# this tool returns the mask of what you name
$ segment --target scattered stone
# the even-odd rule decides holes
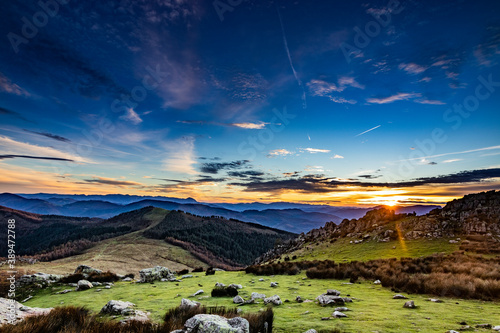
[[[345,303],[351,303],[352,301],[352,299],[348,297],[344,297],[343,300]]]
[[[313,329],[310,329],[307,331],[303,333],[317,333],[317,331]]]
[[[301,297],[299,296],[297,296],[295,300],[299,303],[302,303],[303,301]]]
[[[270,285],[270,287],[274,287],[272,288],[278,287],[278,283],[276,282],[271,282]]]
[[[133,281],[133,279],[129,277],[124,278],[122,281],[127,282]]]
[[[431,298],[427,300],[433,302],[438,303],[443,303],[443,301],[439,299],[435,299]]]
[[[98,269],[96,269],[86,265],[80,265],[75,269],[74,274],[80,273],[81,274],[88,275],[93,273],[100,274],[102,273],[102,271]]]
[[[342,318],[347,317],[347,315],[339,311],[334,311],[334,313],[332,315],[333,317],[338,318]]]
[[[231,284],[227,287],[231,287],[237,289],[241,289],[244,287],[240,284]]]
[[[93,284],[86,280],[81,280],[77,282],[77,287],[76,291],[82,291],[87,290],[93,288]]]
[[[339,307],[335,308],[335,311],[343,312],[346,311],[351,311],[349,308],[345,307]]]
[[[65,289],[65,290],[55,293],[57,294],[64,294],[74,291],[71,289]]]
[[[204,293],[204,291],[200,289],[201,290],[199,290],[192,295],[190,296],[195,297],[199,295]]]
[[[181,278],[181,279],[192,278],[193,278],[193,275],[183,275]]]
[[[235,296],[233,299],[233,303],[236,304],[243,304],[245,303],[244,299],[240,296]]]
[[[265,294],[255,293],[257,292],[252,292],[251,297],[251,299],[262,299],[266,298],[266,295]]]
[[[381,282],[380,280],[379,280],[377,280],[373,282],[375,284],[377,285],[382,283]]]
[[[270,297],[264,299],[264,304],[268,304],[271,303],[275,305],[282,305],[282,302],[279,296],[278,295],[274,295]]]
[[[265,280],[262,278],[260,278],[259,281],[263,282]]]
[[[132,308],[136,306],[135,305],[134,303],[116,300],[111,300],[101,309],[101,313],[105,314],[114,315],[121,315],[126,316],[135,315],[135,310]]]
[[[327,295],[328,294],[323,294],[315,298],[318,300],[319,304],[323,306],[328,305],[344,305],[345,302],[343,298],[339,296]]]
[[[226,287],[226,285],[222,283],[216,282],[215,286],[218,287]]]
[[[141,270],[139,273],[140,274],[140,278],[139,282],[144,283],[157,281],[161,281],[162,279],[166,279],[169,281],[176,281],[175,275],[172,271],[165,267],[159,266],[154,266],[156,267]]]
[[[412,308],[410,309],[416,308],[416,304],[415,306],[414,301],[409,301],[405,302],[405,303],[403,307],[406,308]]]
[[[451,244],[453,244],[460,243],[456,240],[449,240],[450,245]]]
[[[393,296],[393,299],[409,299],[405,296],[400,294],[397,294]]]
[[[179,307],[179,308],[183,309],[187,309],[199,307],[201,303],[193,301],[183,298]]]
[[[500,325],[496,326],[495,325],[492,329],[496,331],[500,331]]]
[[[40,288],[46,285],[49,285],[60,280],[62,276],[58,275],[42,273],[39,273],[41,272],[30,275],[24,275],[17,279],[16,284],[21,286],[26,285],[40,284]]]
[[[450,333],[460,333],[460,332],[453,330],[450,330],[446,332]]]
[[[310,312],[310,311],[305,311],[305,312],[301,314],[304,315],[311,313]]]
[[[341,293],[340,291],[336,290],[328,289],[326,294],[329,295],[339,296]]]
[[[108,285],[103,288],[107,289],[111,289],[111,286]]]
[[[204,332],[237,333],[249,333],[249,323],[247,320],[240,317],[229,319],[216,315],[203,314],[199,314],[187,320],[184,325],[184,329],[179,332]]]

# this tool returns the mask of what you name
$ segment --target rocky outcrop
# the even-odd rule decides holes
[[[184,325],[184,329],[179,332],[215,333],[249,333],[249,323],[247,320],[240,317],[237,317],[229,319],[216,315],[200,314],[193,317],[186,321]]]
[[[63,276],[59,275],[40,273],[41,272],[30,275],[24,275],[19,278],[16,282],[17,285],[20,286],[36,284],[39,284],[43,286],[46,286],[59,281],[61,277]]]
[[[16,323],[22,320],[27,317],[47,314],[54,308],[34,308],[25,306],[18,302],[12,299],[0,298],[0,325],[7,323]]]
[[[93,268],[89,266],[85,265],[80,265],[75,269],[74,274],[78,274],[78,273],[86,275],[89,275],[93,273],[97,274],[101,274],[102,272],[101,270]]]
[[[144,283],[157,281],[161,281],[163,279],[169,281],[173,281],[177,280],[173,272],[169,269],[165,267],[159,266],[154,266],[156,267],[141,270],[139,273],[140,273],[140,281],[138,282]]]

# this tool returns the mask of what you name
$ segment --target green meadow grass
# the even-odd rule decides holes
[[[178,283],[172,282],[161,282],[143,284],[126,282],[117,282],[114,287],[97,292],[97,287],[86,291],[57,295],[56,292],[67,288],[67,286],[54,286],[40,291],[24,305],[35,307],[51,307],[63,305],[85,306],[93,311],[97,312],[110,300],[120,300],[134,302],[139,310],[151,312],[151,318],[156,321],[160,321],[167,310],[179,305],[182,297],[198,301],[207,306],[220,306],[233,307],[232,298],[216,298],[208,297],[216,282],[243,284],[240,295],[246,299],[253,292],[265,293],[268,297],[277,294],[283,300],[291,301],[274,307],[275,313],[274,332],[304,332],[312,327],[316,330],[338,328],[346,332],[445,332],[451,329],[459,330],[462,320],[471,326],[484,323],[500,326],[500,303],[446,298],[442,298],[445,303],[436,303],[428,301],[429,295],[406,295],[417,304],[417,309],[403,309],[404,300],[392,300],[393,293],[388,289],[367,281],[351,285],[339,280],[319,280],[307,279],[304,272],[295,276],[262,277],[265,281],[259,282],[260,276],[248,275],[243,272],[216,272],[215,276],[206,276],[202,273]],[[320,306],[313,302],[298,303],[294,300],[297,296],[314,301],[317,296],[324,293],[327,289],[336,289],[341,291],[343,296],[350,295],[355,301],[346,305],[353,310],[345,313],[350,317],[323,321],[321,317],[330,317],[334,308]],[[246,305],[241,307],[244,312],[256,312],[266,307],[261,304]],[[197,297],[189,297],[199,289],[203,289],[205,293]],[[280,283],[278,288],[270,288],[270,281]]]

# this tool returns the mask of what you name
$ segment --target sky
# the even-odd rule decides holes
[[[133,0],[111,1],[32,0],[4,2],[0,19],[0,192],[37,193],[127,194],[190,197],[206,202],[267,202],[282,201],[340,205],[440,203],[471,193],[500,188],[500,1],[241,1]]]

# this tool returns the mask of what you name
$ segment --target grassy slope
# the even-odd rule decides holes
[[[207,267],[207,265],[196,258],[189,252],[179,247],[171,245],[161,240],[148,239],[142,236],[142,231],[137,231],[132,233],[99,242],[97,245],[85,251],[83,254],[49,262],[39,263],[32,265],[20,267],[35,271],[41,271],[46,273],[65,274],[72,272],[80,264],[85,264],[103,270],[110,270],[115,273],[124,274],[131,273],[138,274],[139,270],[156,265],[166,266],[174,270],[181,270],[186,268],[203,267]],[[153,227],[161,221],[169,211],[156,208],[143,217],[153,222],[149,228]]]
[[[448,239],[436,239],[430,240],[424,239],[412,240],[408,240],[403,243],[396,241],[385,242],[367,241],[357,244],[349,244],[350,238],[340,239],[334,243],[322,242],[318,244],[314,243],[308,243],[301,249],[288,254],[290,258],[297,254],[296,261],[313,260],[324,260],[326,259],[338,261],[346,261],[357,260],[362,261],[378,259],[427,256],[436,253],[451,253],[459,249],[459,244],[450,244]]]
[[[404,300],[392,300],[393,293],[389,290],[366,281],[359,284],[343,285],[346,281],[330,280],[303,280],[304,274],[293,276],[264,277],[265,282],[258,282],[259,277],[241,272],[217,272],[215,276],[207,276],[200,274],[196,278],[186,279],[179,283],[158,282],[154,284],[137,284],[125,282],[119,282],[111,289],[98,292],[94,289],[81,292],[73,292],[62,295],[53,295],[57,291],[68,288],[65,286],[44,289],[25,305],[40,307],[49,307],[61,305],[84,305],[94,311],[99,311],[110,299],[129,301],[135,303],[139,309],[151,312],[153,320],[159,320],[166,310],[180,304],[181,297],[187,297],[201,288],[206,292],[203,296],[209,295],[215,282],[230,283],[241,283],[245,287],[239,292],[243,297],[248,296],[253,292],[260,292],[269,295],[278,294],[283,300],[288,299],[292,302],[275,307],[275,332],[303,332],[311,328],[322,329],[338,327],[348,332],[365,332],[369,331],[388,332],[442,332],[460,327],[459,322],[465,321],[470,325],[485,323],[500,325],[500,303],[442,298],[445,303],[434,303],[425,300],[430,296],[420,295],[409,296],[420,308],[413,310],[403,308]],[[347,306],[354,311],[348,312],[349,318],[322,321],[321,317],[328,317],[333,312],[333,308],[323,308],[313,302],[300,304],[294,301],[296,296],[313,300],[328,288],[338,289],[345,295],[350,294],[355,300]],[[216,305],[233,306],[231,298],[207,298],[199,300],[204,305]],[[263,303],[241,307],[244,311],[255,312],[264,307]],[[269,288],[270,281],[277,281],[281,287]]]

